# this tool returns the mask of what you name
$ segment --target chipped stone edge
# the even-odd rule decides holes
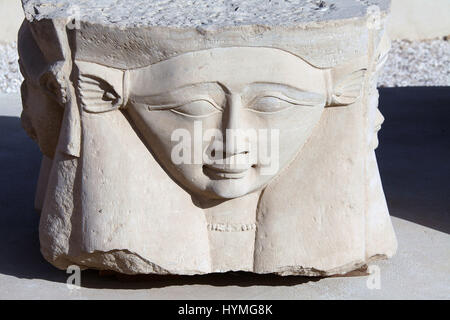
[[[251,272],[255,274],[274,274],[280,276],[297,276],[318,277],[343,276],[351,272],[367,268],[368,264],[373,262],[390,258],[390,256],[383,254],[376,254],[365,260],[357,260],[339,267],[327,270],[322,270],[310,267],[296,266],[288,266],[276,269],[272,271],[238,270],[212,270],[207,272],[198,270],[168,270],[144,258],[138,254],[125,249],[118,249],[107,251],[96,251],[75,256],[61,255],[54,260],[44,255],[45,259],[61,270],[65,270],[71,265],[78,265],[82,270],[93,269],[101,271],[113,271],[121,274],[132,275],[199,275],[240,271],[244,271]],[[105,264],[109,266],[106,269]],[[126,258],[122,257],[126,254]],[[133,269],[132,265],[136,266]]]

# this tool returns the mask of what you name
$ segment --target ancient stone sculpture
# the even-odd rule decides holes
[[[305,7],[301,20],[289,24],[240,20],[229,13],[229,20],[205,25],[161,25],[161,20],[137,22],[133,16],[117,24],[111,17],[97,18],[83,1],[77,3],[78,16],[71,15],[75,1],[41,2],[23,0],[26,17],[19,34],[20,66],[25,79],[22,88],[23,107],[22,122],[28,134],[39,144],[44,156],[35,204],[41,212],[40,229],[41,252],[49,262],[62,270],[70,265],[128,273],[197,274],[243,270],[253,272],[320,276],[345,273],[361,267],[375,259],[392,256],[396,250],[396,243],[377,168],[374,150],[383,118],[377,108],[376,77],[390,47],[383,26],[388,7],[388,1],[345,1],[353,10],[333,4],[298,1]],[[379,5],[375,22],[366,12],[369,4]],[[151,12],[159,2],[141,4]],[[109,12],[111,1],[104,1],[102,10]],[[242,10],[258,10],[244,5]]]

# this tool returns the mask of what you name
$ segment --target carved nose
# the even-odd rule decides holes
[[[224,123],[225,133],[224,131],[225,142],[224,149],[226,156],[231,156],[239,154],[247,154],[249,151],[249,144],[244,131],[241,125],[241,117],[242,103],[240,95],[230,94],[228,96],[227,107],[225,115]]]

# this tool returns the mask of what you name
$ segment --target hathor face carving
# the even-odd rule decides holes
[[[282,50],[266,48],[240,48],[220,48],[187,53],[144,68],[125,71],[109,71],[104,67],[79,61],[80,77],[79,91],[85,111],[100,112],[116,109],[118,104],[125,106],[131,120],[158,161],[174,180],[190,192],[201,197],[224,199],[239,197],[262,188],[292,161],[307,140],[320,118],[325,106],[336,100],[336,95],[330,87],[334,79],[330,69],[318,69],[299,58]],[[339,83],[339,95],[347,99],[346,104],[353,102],[358,98],[361,85],[355,90],[354,80],[360,83],[362,75],[346,77],[352,84]],[[347,94],[340,92],[349,86],[353,92]],[[95,101],[95,87],[101,100]]]

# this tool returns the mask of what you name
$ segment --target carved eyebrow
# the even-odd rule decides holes
[[[140,103],[144,103],[156,107],[153,109],[169,109],[191,101],[201,100],[205,100],[215,104],[216,107],[221,108],[222,101],[225,97],[225,93],[222,86],[216,82],[204,82],[202,83],[197,83],[188,85],[164,92],[147,96],[138,96],[134,95],[129,98],[130,101]]]
[[[323,94],[303,90],[290,85],[280,83],[264,82],[256,82],[247,86],[243,93],[243,97],[245,101],[250,102],[259,97],[267,96],[282,97],[286,100],[292,103],[302,105],[309,105],[313,106],[321,103],[325,103],[327,97]]]

